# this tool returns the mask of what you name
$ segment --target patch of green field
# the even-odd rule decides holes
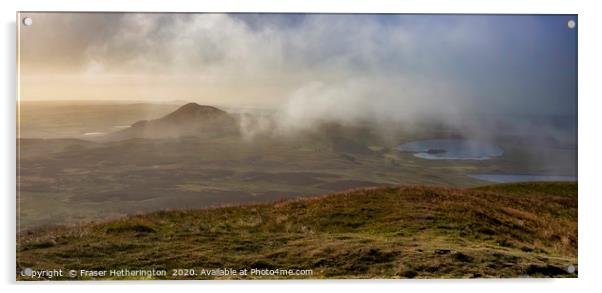
[[[577,267],[577,183],[526,183],[488,186],[469,189],[417,186],[362,189],[316,197],[262,204],[234,206],[197,210],[162,211],[105,222],[71,227],[60,227],[30,230],[19,234],[17,246],[17,273],[28,266],[34,269],[167,269],[212,269],[216,268],[251,269],[293,269],[312,270],[312,276],[295,276],[299,278],[461,278],[484,277],[576,277],[578,273],[569,273],[564,269],[571,265]],[[190,276],[185,278],[215,278],[206,276]],[[244,278],[237,276],[217,278]]]

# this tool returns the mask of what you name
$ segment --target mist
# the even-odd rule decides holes
[[[576,116],[576,29],[569,29],[565,23],[576,16],[510,15],[385,15],[269,14],[212,14],[32,13],[36,25],[21,28],[22,100],[142,100],[147,101],[184,100],[217,106],[268,109],[276,114],[260,121],[241,120],[241,128],[250,138],[264,131],[286,132],[311,129],[318,123],[333,122],[346,125],[359,123],[386,124],[390,123],[405,124],[424,120],[440,123],[483,137],[501,124],[513,124],[518,116]]]

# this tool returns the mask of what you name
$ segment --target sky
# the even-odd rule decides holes
[[[277,108],[298,117],[330,115],[342,119],[362,119],[376,116],[388,118],[426,113],[539,114],[576,115],[577,87],[577,28],[568,28],[567,22],[578,18],[573,15],[454,15],[274,14],[166,14],[94,13],[23,13],[33,19],[33,26],[20,26],[19,56],[21,100],[141,100],[155,102],[182,100],[214,105]]]

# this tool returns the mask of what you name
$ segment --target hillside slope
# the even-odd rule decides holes
[[[473,189],[456,189],[419,186],[354,190],[325,196],[266,204],[225,207],[201,210],[159,212],[77,227],[51,228],[31,231],[18,236],[17,253],[17,273],[24,268],[105,269],[195,269],[196,273],[204,269],[224,268],[311,269],[314,274],[309,278],[421,278],[432,277],[461,278],[484,277],[576,277],[576,273],[568,274],[565,269],[570,265],[577,267],[577,183],[523,183],[490,186]],[[181,278],[205,279],[214,277],[195,275]]]

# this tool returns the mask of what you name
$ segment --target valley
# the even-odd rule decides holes
[[[426,160],[395,148],[401,142],[430,137],[454,136],[453,131],[399,128],[390,130],[399,139],[387,139],[365,126],[343,126],[335,124],[325,124],[315,130],[288,135],[266,134],[250,139],[240,135],[233,125],[237,116],[219,112],[218,122],[231,123],[227,128],[208,126],[202,122],[213,119],[196,114],[195,109],[202,113],[208,109],[199,105],[187,104],[188,109],[170,114],[168,122],[159,118],[141,127],[135,117],[141,115],[132,110],[130,121],[118,121],[134,125],[109,134],[88,139],[74,138],[22,138],[18,140],[19,150],[19,230],[56,225],[73,225],[166,209],[203,208],[231,204],[255,203],[338,192],[356,188],[424,184],[436,186],[469,187],[487,183],[465,174],[506,172],[524,174],[575,174],[574,150],[551,146],[546,153],[539,147],[530,147],[514,139],[499,139],[495,142],[505,149],[504,155],[490,160]],[[179,125],[188,132],[174,137],[175,130]],[[105,116],[104,107],[93,106],[100,112],[95,117]],[[107,116],[105,124],[115,123],[112,116]],[[552,156],[556,158],[553,165],[549,163]],[[159,106],[150,104],[147,109]],[[194,125],[205,125],[200,129]],[[79,123],[86,125],[85,119]]]

